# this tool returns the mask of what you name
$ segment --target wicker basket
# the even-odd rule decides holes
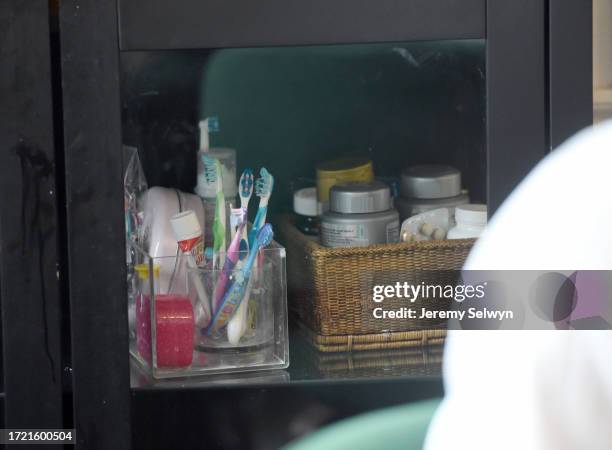
[[[376,319],[372,313],[374,308],[381,305],[372,301],[372,290],[374,285],[393,284],[398,281],[416,284],[423,282],[430,284],[454,284],[461,268],[475,240],[451,240],[393,244],[354,248],[327,248],[319,245],[317,240],[302,234],[294,225],[291,216],[283,215],[277,219],[278,238],[285,244],[287,252],[287,264],[289,307],[312,332],[311,340],[320,350],[328,352],[359,350],[377,350],[442,344],[445,335],[444,322],[428,319]],[[385,309],[398,309],[407,305],[419,309],[433,305],[432,300],[418,299],[410,305],[404,299],[389,299],[384,302]],[[450,300],[436,300],[437,310],[444,301],[450,306]]]

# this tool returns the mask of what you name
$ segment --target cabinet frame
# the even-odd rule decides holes
[[[19,0],[0,1],[0,164],[0,290],[2,349],[2,379],[0,401],[2,408],[3,428],[59,429],[67,427],[64,421],[63,402],[64,357],[62,335],[62,315],[67,299],[62,288],[62,231],[61,214],[62,190],[61,143],[56,128],[58,117],[52,85],[53,78],[48,1],[38,0],[25,3]],[[48,448],[61,448],[60,444]]]
[[[68,241],[74,399],[74,415],[81,448],[94,444],[98,448],[130,449],[130,401],[138,401],[137,393],[130,395],[123,212],[119,52],[137,50],[381,42],[412,40],[486,38],[487,152],[487,191],[489,208],[493,212],[530,169],[556,145],[592,121],[591,96],[591,13],[589,0],[383,0],[375,3],[365,0],[315,0],[308,2],[293,0],[231,1],[213,0],[62,0],[60,13]]]

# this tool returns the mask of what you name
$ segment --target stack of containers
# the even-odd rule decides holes
[[[461,187],[461,172],[453,167],[445,165],[415,165],[407,168],[402,172],[400,182],[400,194],[395,203],[400,215],[400,220],[403,221],[411,216],[435,209],[444,207],[449,208],[452,217],[457,206],[469,203],[469,196]]]

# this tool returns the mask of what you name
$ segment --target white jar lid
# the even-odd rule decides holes
[[[483,204],[468,204],[466,205],[461,205],[456,207],[455,212],[455,219],[458,224],[476,225],[485,226],[487,223],[487,206]]]
[[[295,213],[300,215],[313,217],[322,214],[322,208],[317,199],[317,192],[316,187],[309,187],[307,188],[299,189],[294,193],[293,202],[293,208]]]
[[[177,241],[181,241],[195,238],[202,235],[201,227],[197,217],[193,210],[188,210],[173,216],[170,220],[171,225]]]

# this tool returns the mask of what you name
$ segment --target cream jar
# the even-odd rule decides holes
[[[374,180],[373,164],[370,159],[362,157],[346,157],[324,162],[317,165],[316,170],[318,200],[322,203],[324,211],[328,209],[330,198],[330,191],[331,187],[337,184],[341,184],[353,182],[370,182]]]
[[[400,196],[394,201],[402,221],[417,214],[431,210],[445,207],[449,209],[452,218],[456,206],[469,203],[469,197],[466,192],[461,189],[461,173],[453,167],[445,165],[415,165],[407,168],[402,172],[400,182]]]
[[[388,185],[379,181],[374,181],[367,183],[352,183],[333,186],[330,191],[330,210],[323,214],[321,222],[320,234],[321,244],[327,247],[362,247],[379,244],[394,243],[399,242],[399,213],[393,208],[390,190]]]

